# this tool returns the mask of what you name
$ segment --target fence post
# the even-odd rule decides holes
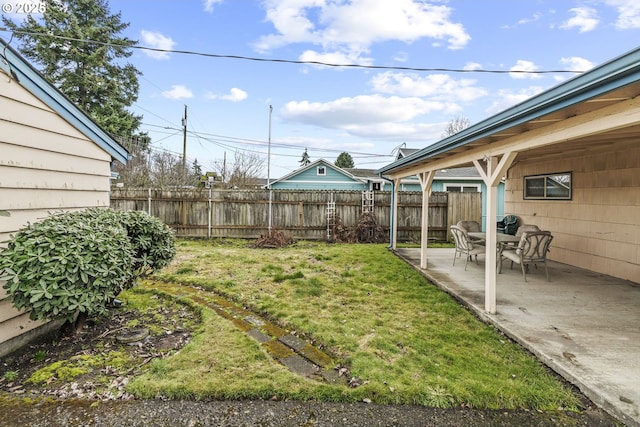
[[[208,238],[211,238],[212,230],[212,190],[213,189],[209,188],[208,201]]]
[[[148,191],[148,212],[147,212],[150,217],[151,215],[151,188],[149,188]]]

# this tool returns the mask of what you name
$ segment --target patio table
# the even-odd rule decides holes
[[[496,235],[497,239],[496,240],[498,245],[501,243],[518,243],[520,240],[520,236],[516,236],[502,233],[497,233]],[[486,240],[486,232],[467,232],[468,236],[477,239],[481,239]]]

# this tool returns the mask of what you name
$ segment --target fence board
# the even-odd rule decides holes
[[[222,237],[255,238],[268,231],[269,209],[271,204],[271,223],[273,229],[286,231],[298,239],[325,239],[327,235],[327,205],[332,199],[335,203],[336,213],[345,225],[355,227],[362,213],[362,191],[323,191],[273,190],[270,204],[268,190],[206,190],[111,189],[111,208],[118,210],[139,210],[147,212],[171,226],[179,237]],[[429,237],[439,241],[448,240],[448,226],[462,219],[481,221],[481,193],[459,193],[433,192],[429,201]],[[421,230],[422,192],[398,192],[398,241],[419,241]],[[391,192],[376,192],[374,196],[374,213],[380,225],[388,234],[390,222]]]

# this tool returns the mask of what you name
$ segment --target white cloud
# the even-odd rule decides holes
[[[500,90],[497,95],[496,99],[486,111],[487,115],[494,115],[503,111],[532,97],[543,91],[543,88],[538,86],[531,86],[531,87],[515,91],[511,90]]]
[[[482,69],[482,65],[478,63],[472,62],[468,62],[468,63],[464,65],[463,69],[466,70],[480,70]]]
[[[454,101],[471,101],[487,95],[487,90],[475,86],[477,80],[471,79],[461,79],[457,80],[445,74],[433,74],[425,76],[409,73],[385,72],[376,75],[369,81],[375,91],[382,93],[404,96],[432,97],[436,99],[444,99]]]
[[[617,9],[619,15],[616,23],[616,27],[623,30],[640,28],[640,3],[636,0],[606,0],[607,4]]]
[[[225,0],[204,0],[203,3],[204,9],[205,11],[210,13],[213,12],[215,4],[220,4]]]
[[[142,30],[141,33],[141,38],[144,45],[152,48],[166,50],[172,50],[176,43],[169,37],[157,32]],[[162,60],[169,59],[169,53],[165,52],[146,50],[142,50],[146,55],[152,58]]]
[[[311,50],[307,50],[300,55],[299,60],[304,61],[317,62],[321,63],[338,65],[343,64],[347,65],[348,64],[369,65],[373,64],[373,58],[367,58],[360,56],[358,52],[332,52],[320,53]],[[321,64],[320,67],[324,67]]]
[[[238,88],[232,88],[229,94],[221,96],[221,100],[222,99],[234,102],[239,102],[248,98],[248,93]]]
[[[429,101],[415,97],[400,97],[396,96],[386,97],[379,95],[366,96],[346,97],[327,102],[292,101],[286,104],[281,112],[281,116],[288,121],[332,129],[340,129],[351,135],[370,137],[412,137],[425,139],[424,130],[435,125],[410,122],[423,115],[434,112],[443,112],[447,114],[460,113],[460,108],[452,103],[433,101]],[[441,126],[438,125],[436,133],[441,131]]]
[[[219,99],[235,102],[239,102],[244,100],[248,98],[248,94],[244,90],[237,88],[231,88],[228,94],[223,95],[219,95],[212,92],[209,92],[205,95],[207,99],[212,99],[210,100]]]
[[[590,61],[584,58],[580,57],[564,57],[560,59],[560,63],[567,69],[578,72],[584,72],[589,70],[594,67],[594,64]]]
[[[430,38],[439,43],[445,42],[450,50],[464,48],[471,38],[466,32],[462,24],[453,22],[451,18],[452,9],[444,5],[434,4],[416,0],[362,0],[349,2],[328,0],[267,0],[265,4],[266,10],[266,19],[274,25],[276,32],[260,38],[254,47],[259,51],[264,52],[293,43],[311,43],[321,46],[324,50],[339,51],[367,52],[371,44],[392,40],[410,43],[425,38]]]
[[[175,100],[193,98],[193,92],[184,85],[172,85],[171,90],[165,91],[162,92],[162,96],[166,98]]]
[[[539,74],[529,73],[533,71],[537,71],[539,67],[534,64],[533,62],[524,60],[518,60],[516,64],[510,68],[510,76],[515,79],[535,79],[543,77]]]
[[[537,12],[530,17],[523,18],[518,20],[516,24],[509,24],[503,25],[499,28],[506,29],[513,29],[519,27],[517,26],[522,26],[538,21],[544,16],[543,13]]]
[[[582,33],[595,29],[599,22],[597,11],[595,9],[588,7],[578,7],[568,10],[575,15],[569,19],[560,26],[560,28],[569,29],[578,28],[579,32]]]
[[[409,57],[409,55],[407,52],[403,51],[398,51],[393,57],[393,59],[394,61],[403,63],[408,61]]]
[[[594,64],[590,61],[584,58],[578,57],[565,57],[560,59],[560,63],[562,64],[562,68],[566,70],[574,71],[578,74],[589,70],[594,67]],[[553,77],[556,82],[563,82],[574,75],[564,73],[563,75],[558,74]]]

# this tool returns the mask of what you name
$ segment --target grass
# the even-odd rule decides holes
[[[440,407],[466,406],[475,408],[500,409],[528,408],[541,410],[576,409],[579,403],[572,390],[550,373],[539,361],[491,327],[481,322],[447,295],[430,284],[417,272],[386,249],[385,245],[342,245],[303,241],[284,249],[251,249],[246,242],[225,240],[189,241],[178,241],[178,255],[171,265],[155,276],[157,280],[196,286],[224,296],[275,321],[280,326],[312,339],[363,384],[356,388],[321,383],[301,378],[272,360],[260,345],[243,333],[228,320],[207,309],[202,309],[203,323],[192,342],[172,357],[156,364],[146,373],[129,384],[129,391],[140,397],[160,397],[207,399],[269,398],[351,402],[368,399],[375,403],[417,404]]]

